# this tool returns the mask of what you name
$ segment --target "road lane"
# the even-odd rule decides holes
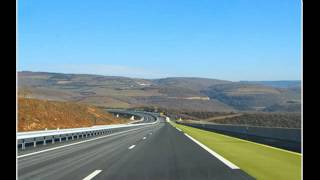
[[[179,179],[183,180],[194,179],[216,179],[231,180],[254,179],[240,170],[233,170],[189,139],[181,132],[177,130],[167,123],[162,123],[161,127],[151,135],[145,143],[138,145],[109,168],[104,168],[104,171],[94,179],[109,179],[118,180],[141,179],[145,180],[150,179],[156,180],[159,179],[170,179],[175,180]],[[106,161],[106,164],[102,164],[99,168],[102,168],[108,164]]]
[[[60,149],[21,158],[18,159],[18,175],[19,179],[81,179],[88,175],[88,172],[95,170],[95,166],[100,160],[105,160],[111,163],[116,161],[123,154],[128,152],[128,146],[137,142],[148,133],[153,131],[158,128],[158,125],[154,125],[146,128],[124,134],[108,137],[94,141],[89,142]]]
[[[140,180],[149,179],[224,179],[235,179],[239,180],[244,179],[253,179],[240,170],[233,170],[192,141],[181,132],[174,128],[162,119],[161,123],[139,130],[97,140],[56,150],[18,159],[18,173],[19,179],[82,179],[86,177],[96,170],[101,170],[101,172],[93,177],[93,179],[100,179],[127,180],[136,179]]]

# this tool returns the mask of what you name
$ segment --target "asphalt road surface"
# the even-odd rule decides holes
[[[185,135],[173,127],[162,119],[158,124],[143,127],[139,127],[135,130],[111,135],[87,142],[36,154],[22,157],[18,157],[18,180],[29,179],[42,179],[49,180],[60,179],[71,180],[83,179],[87,180],[92,179],[96,180],[100,179],[111,180],[164,180],[168,179],[177,180],[190,180],[188,179],[203,180],[207,179],[214,180],[235,180],[254,179],[239,169],[232,169],[191,140]]]

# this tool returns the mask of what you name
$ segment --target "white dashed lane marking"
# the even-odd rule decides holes
[[[137,145],[133,145],[128,148],[128,149],[132,149]]]
[[[101,172],[103,170],[96,170],[83,179],[84,180],[90,180]]]

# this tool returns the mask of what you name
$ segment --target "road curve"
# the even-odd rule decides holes
[[[218,179],[229,180],[254,179],[239,169],[232,169],[192,141],[181,132],[174,128],[162,119],[159,123],[123,133],[113,135],[95,140],[58,149],[24,157],[18,158],[18,179],[44,179],[48,180],[61,179],[89,179],[136,180],[157,180],[170,179],[174,180],[203,179]]]

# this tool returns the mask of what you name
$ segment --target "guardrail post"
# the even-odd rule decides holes
[[[66,141],[68,141],[68,135],[66,135]]]
[[[36,146],[36,138],[34,138],[33,145],[35,148]]]
[[[60,134],[59,137],[59,142],[62,142],[62,139]]]
[[[55,142],[55,139],[53,135],[52,140],[52,144],[56,143]]]
[[[46,145],[46,138],[44,137],[43,145]]]
[[[72,133],[71,137],[72,135],[72,140],[74,140],[74,135]]]
[[[26,149],[25,148],[25,140],[23,140],[22,143],[22,150]]]

